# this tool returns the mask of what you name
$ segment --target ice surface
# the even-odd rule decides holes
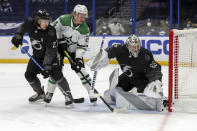
[[[24,73],[26,68],[26,64],[0,64],[0,131],[8,131],[6,130],[15,131],[24,131],[51,130],[55,131],[59,130],[70,131],[187,131],[196,131],[197,129],[196,122],[197,124],[197,114],[181,113],[154,112],[142,111],[132,111],[125,113],[111,113],[109,109],[105,106],[101,100],[99,99],[97,106],[94,106],[89,102],[88,95],[85,89],[83,88],[79,79],[74,72],[70,69],[70,65],[64,65],[64,74],[68,81],[70,85],[71,90],[75,98],[80,97],[85,97],[85,103],[79,104],[75,104],[73,109],[66,109],[64,105],[64,98],[59,89],[56,89],[54,96],[51,103],[49,105],[45,105],[45,103],[40,103],[30,104],[28,101],[28,97],[32,95],[33,91],[26,81],[24,77]],[[109,66],[99,71],[98,74],[95,87],[101,94],[107,89],[109,85],[108,81],[110,73],[119,66],[117,65],[109,65]],[[167,97],[168,77],[168,67],[162,67],[163,77],[163,81],[164,93]],[[39,76],[43,84],[46,88],[47,80],[43,79]],[[90,72],[91,78],[92,78],[94,72]]]

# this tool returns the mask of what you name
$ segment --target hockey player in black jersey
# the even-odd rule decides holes
[[[145,48],[141,47],[141,41],[136,35],[132,35],[126,40],[125,44],[119,45],[121,44],[116,44],[104,50],[101,50],[93,60],[92,58],[91,70],[93,71],[98,70],[108,64],[109,59],[116,58],[119,64],[122,71],[122,75],[118,76],[119,73],[114,73],[118,71],[113,71],[113,76],[110,77],[110,84],[112,87],[107,91],[106,91],[104,96],[109,103],[115,104],[120,107],[124,105],[130,108],[132,107],[135,109],[155,110],[162,111],[163,93],[162,84],[161,80],[162,80],[161,66],[155,61],[151,52]]]
[[[39,67],[30,59],[27,66],[25,74],[25,78],[36,93],[36,94],[32,96],[29,98],[29,102],[33,102],[44,98],[45,94],[43,89],[41,88],[41,84],[39,78],[38,80],[37,74],[41,73],[44,77],[45,78],[51,77],[52,80],[56,82],[62,91],[65,96],[66,100],[65,104],[71,106],[72,106],[73,97],[72,97],[68,83],[61,71],[61,67],[58,65],[58,61],[57,54],[58,53],[57,40],[56,32],[55,28],[50,25],[49,24],[51,20],[49,13],[45,10],[39,10],[35,19],[29,18],[22,24],[14,35],[12,39],[12,43],[18,48],[22,43],[23,37],[25,33],[28,33],[29,35],[33,51],[33,55],[32,56],[40,65],[44,67],[44,71],[41,71]]]

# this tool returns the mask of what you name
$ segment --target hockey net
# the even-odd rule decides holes
[[[187,112],[197,112],[197,29],[191,29],[187,30],[171,30],[169,36],[169,105],[168,109],[170,112],[172,111]]]

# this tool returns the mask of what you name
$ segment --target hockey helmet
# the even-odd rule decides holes
[[[48,11],[44,9],[39,9],[37,13],[36,19],[37,18],[38,19],[42,19],[51,20],[51,19],[50,15]]]
[[[140,51],[141,46],[141,42],[139,38],[140,37],[138,37],[135,35],[131,35],[131,37],[130,35],[126,41],[127,47],[129,51],[130,54],[135,58],[137,58]]]
[[[88,17],[88,11],[86,6],[84,5],[77,4],[74,8],[73,11],[73,13],[79,14],[77,13],[85,14],[87,19]]]

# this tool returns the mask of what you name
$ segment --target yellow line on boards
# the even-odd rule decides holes
[[[0,59],[0,63],[27,63],[29,60],[30,59]],[[168,61],[157,61],[158,63],[164,66],[168,66]],[[118,64],[117,60],[110,60],[110,62],[108,63],[113,64]],[[64,59],[64,63],[68,63],[67,64],[69,63],[68,59]],[[87,60],[88,59],[85,59],[85,63]]]

